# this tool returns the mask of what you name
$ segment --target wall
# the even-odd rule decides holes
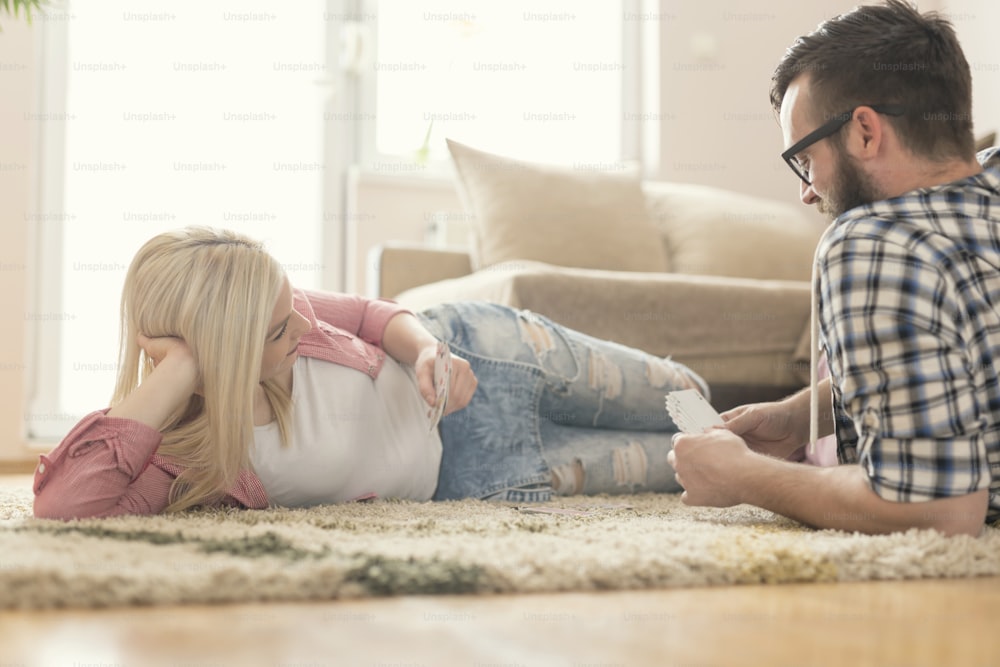
[[[659,178],[665,180],[703,184],[799,203],[798,181],[779,157],[782,147],[781,135],[768,99],[769,80],[786,47],[798,36],[812,31],[821,21],[855,7],[856,0],[825,0],[821,2],[803,2],[796,0],[700,0],[661,0],[661,164]]]
[[[1000,54],[996,49],[997,28],[1000,24],[1000,4],[994,0],[941,0],[939,10],[952,21],[972,70],[973,82],[973,118],[977,136],[982,136],[991,131],[1000,133]]]
[[[428,243],[434,220],[444,218],[457,226],[467,220],[451,179],[444,177],[402,177],[372,172],[368,170],[352,169],[348,176],[346,203],[347,211],[344,216],[345,278],[344,291],[375,295],[377,291],[367,278],[369,267],[369,253],[375,246],[386,240]],[[461,241],[453,239],[451,243],[443,242],[435,245],[462,245]]]
[[[5,470],[12,459],[23,459],[32,453],[25,444],[22,427],[25,410],[24,391],[28,368],[26,342],[26,326],[29,320],[27,301],[29,272],[33,269],[28,260],[28,239],[31,192],[31,174],[34,168],[33,135],[34,123],[29,122],[35,96],[34,78],[33,31],[21,22],[3,16],[0,20],[3,30],[0,34],[0,311],[7,322],[0,330],[0,471]]]
[[[797,0],[745,0],[738,4],[730,0],[661,0],[661,164],[660,179],[713,185],[798,203],[798,184],[779,157],[782,139],[768,101],[769,78],[786,47],[798,36],[812,31],[820,22],[857,5],[856,0],[825,0],[821,2],[801,2]],[[972,68],[974,91],[974,121],[979,135],[1000,128],[1000,60],[995,48],[996,26],[1000,24],[1000,4],[991,0],[925,0],[918,3],[921,11],[939,10],[952,21]]]

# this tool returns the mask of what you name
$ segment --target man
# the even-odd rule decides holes
[[[1000,518],[1000,190],[1000,152],[994,147],[976,156],[971,125],[971,71],[949,22],[932,13],[922,15],[901,0],[889,0],[883,5],[862,7],[826,22],[793,44],[773,75],[771,94],[787,150],[782,156],[800,179],[802,201],[816,205],[834,221],[817,247],[814,307],[819,345],[828,357],[830,378],[780,402],[742,406],[723,415],[727,425],[701,434],[676,436],[670,457],[687,504],[717,506],[752,503],[817,527],[873,533],[932,527],[946,534],[979,534],[985,522]],[[814,398],[828,409],[813,421],[820,436],[836,432],[840,466],[821,468],[782,460],[810,439],[810,403]]]

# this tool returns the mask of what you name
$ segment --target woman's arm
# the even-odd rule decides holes
[[[409,312],[406,308],[390,300],[382,299],[368,299],[360,296],[334,292],[295,289],[294,292],[296,309],[310,320],[315,319],[323,321],[373,344],[381,345],[384,339],[384,331],[390,320],[399,314]]]
[[[408,312],[401,312],[392,317],[386,326],[381,343],[386,353],[401,363],[414,366],[420,392],[429,406],[433,405],[436,398],[434,377],[435,363],[438,341],[420,322],[414,315]],[[445,413],[449,414],[465,407],[472,398],[478,383],[469,363],[465,360],[452,355],[452,364],[447,403]]]
[[[415,365],[422,354],[429,354],[432,359],[436,351],[438,341],[420,322],[415,316],[407,312],[402,312],[391,318],[386,326],[382,337],[381,344],[386,353],[401,363]]]
[[[197,366],[186,343],[179,338],[165,337],[151,339],[139,334],[139,344],[154,362],[155,368],[139,387],[108,412],[108,416],[134,420],[158,430],[165,425],[169,417],[189,401],[197,386],[198,376]]]
[[[152,339],[139,335],[139,344],[154,361],[155,368],[136,390],[109,411],[93,413],[80,422],[50,454],[42,457],[36,470],[34,485],[35,496],[34,510],[37,517],[63,519],[131,514],[159,513],[166,506],[174,476],[149,463],[162,440],[159,431],[171,415],[187,402],[196,389],[198,376],[195,363],[188,347],[181,339],[167,337]]]
[[[355,335],[372,344],[380,346],[388,355],[400,362],[414,367],[420,392],[430,406],[435,403],[434,378],[434,362],[438,342],[410,311],[389,299],[366,299],[362,297],[332,292],[295,290],[296,308],[309,319],[319,319]],[[467,361],[453,355],[446,415],[468,405],[478,383]]]
[[[94,412],[82,419],[54,450],[41,458],[34,477],[34,513],[37,518],[64,519],[99,517],[126,514],[154,514],[160,512],[166,507],[173,475],[148,463],[162,440],[159,432],[135,420],[109,417],[102,412]]]

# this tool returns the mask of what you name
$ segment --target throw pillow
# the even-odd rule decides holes
[[[491,154],[448,140],[448,146],[458,174],[459,192],[466,206],[474,215],[473,268],[478,269],[513,260],[533,260],[561,266],[596,269],[655,272],[668,270],[666,254],[660,234],[648,215],[639,177],[635,175],[541,165]]]
[[[814,251],[826,224],[818,215],[805,207],[702,185],[650,181],[644,184],[651,217],[665,239],[671,270],[677,273],[780,280],[810,281]]]

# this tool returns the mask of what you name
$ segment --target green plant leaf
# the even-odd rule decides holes
[[[23,8],[24,14],[27,23],[31,24],[33,16],[33,12],[42,12],[42,3],[47,0],[0,0],[0,8],[4,14],[8,14],[18,19]]]

